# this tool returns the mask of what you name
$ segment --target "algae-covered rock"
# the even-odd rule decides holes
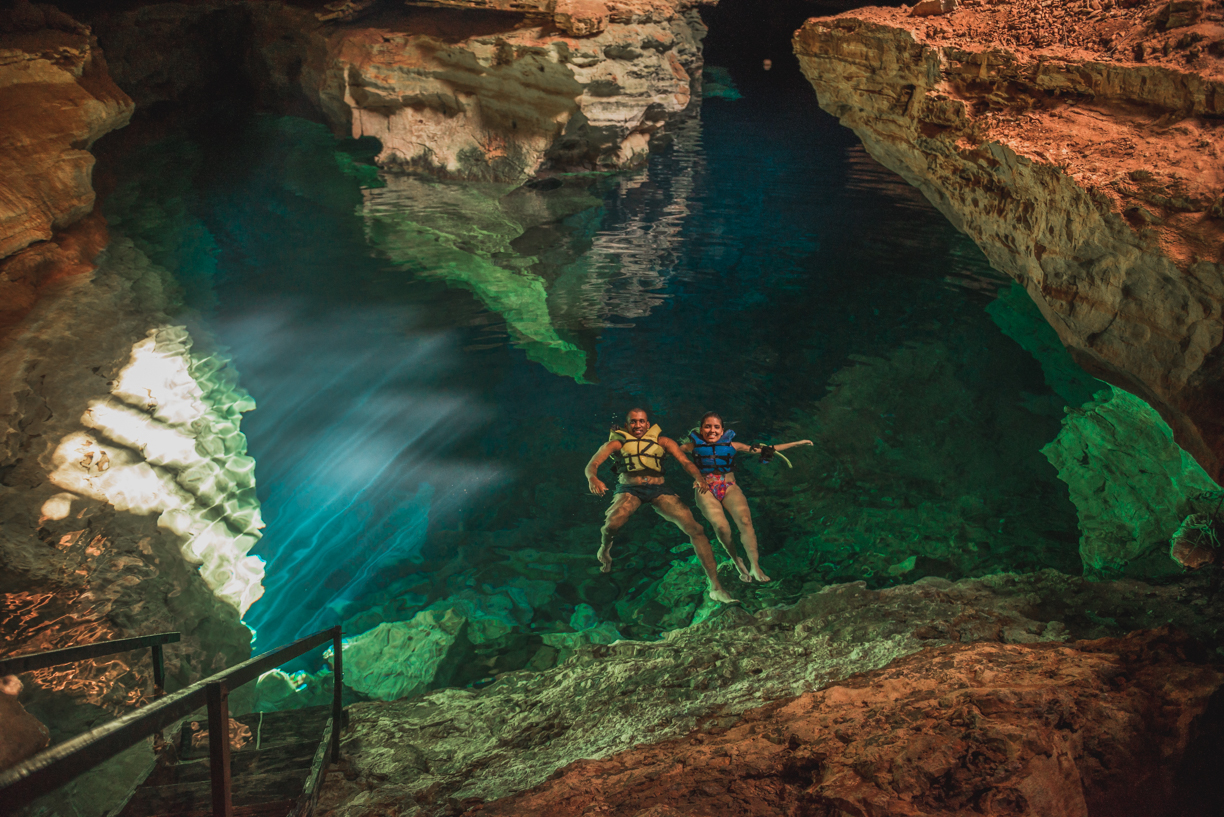
[[[376,699],[391,701],[417,694],[437,685],[446,685],[450,677],[463,662],[470,647],[465,631],[468,624],[467,619],[451,610],[439,611],[426,610],[416,615],[411,621],[383,623],[371,630],[344,641],[344,684],[350,688]]]
[[[1068,411],[1061,434],[1042,450],[1069,487],[1078,512],[1081,533],[1080,552],[1087,575],[1118,573],[1135,561],[1159,554],[1161,559],[1139,570],[1174,569],[1173,563],[1163,558],[1169,541],[1186,514],[1192,497],[1218,488],[1200,465],[1174,442],[1171,430],[1158,414],[1140,398],[1110,386],[1082,408]]]

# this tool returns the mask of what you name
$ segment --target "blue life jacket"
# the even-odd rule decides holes
[[[693,455],[698,469],[704,474],[712,473],[721,474],[730,473],[733,469],[733,463],[736,452],[731,442],[735,434],[734,430],[727,430],[715,443],[706,443],[694,429],[689,435],[694,444]]]

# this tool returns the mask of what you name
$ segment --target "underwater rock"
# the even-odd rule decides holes
[[[90,179],[95,158],[88,149],[98,137],[126,124],[133,111],[132,101],[111,81],[102,54],[86,28],[49,5],[29,5],[0,11],[0,157],[0,328],[1,334],[31,309],[40,291],[59,278],[92,271],[92,261],[106,243],[105,226],[98,220],[79,223],[92,210],[95,196]]]
[[[445,280],[450,285],[467,289],[505,320],[517,346],[554,373],[584,382],[588,356],[575,342],[558,334],[549,307],[549,292],[543,279],[531,269],[540,259],[519,254],[511,243],[530,230],[599,206],[600,202],[583,188],[560,185],[543,191],[502,184],[456,184],[398,175],[388,175],[385,187],[363,191],[367,241],[401,269],[419,277]]]
[[[1202,796],[1219,803],[1213,782],[1193,779],[1203,751],[1220,739],[1220,720],[1206,717],[1208,704],[1224,682],[1222,669],[1194,659],[1195,646],[1169,630],[1140,631],[1126,637],[1062,645],[977,643],[932,648],[804,695],[745,712],[740,718],[713,718],[683,738],[643,745],[601,760],[578,760],[530,791],[464,812],[473,815],[547,814],[564,817],[595,813],[635,817],[665,804],[680,814],[868,814],[880,817],[963,814],[1120,815],[1204,815]]]
[[[371,630],[344,640],[344,684],[352,689],[379,700],[392,701],[411,696],[433,686],[447,684],[457,668],[463,664],[470,647],[467,637],[468,620],[452,610],[439,611],[427,610],[417,614],[411,621],[383,623]],[[330,661],[330,649],[325,655]]]
[[[1155,587],[1137,582],[1094,582],[1047,571],[1021,576],[1004,574],[952,583],[934,578],[882,591],[868,591],[861,583],[831,587],[792,606],[751,613],[730,606],[701,624],[675,631],[656,643],[624,641],[580,648],[566,662],[545,672],[510,672],[480,690],[445,689],[395,703],[360,703],[349,707],[350,724],[343,736],[344,767],[328,772],[317,814],[354,816],[391,813],[404,803],[414,803],[421,816],[448,813],[454,805],[504,797],[540,784],[558,769],[579,759],[605,758],[640,744],[679,738],[710,718],[725,718],[721,726],[732,726],[742,713],[773,701],[818,690],[928,648],[952,644],[1022,645],[1113,635],[1174,621],[1205,640],[1223,623],[1204,596],[1189,604],[1182,588]]]
[[[1191,499],[1202,493],[1219,489],[1202,467],[1173,441],[1171,432],[1158,414],[1138,397],[1109,386],[1092,401],[1079,408],[1069,409],[1058,437],[1041,450],[1067,484],[1078,513],[1081,536],[1079,549],[1086,575],[1108,575],[1125,570],[1130,563],[1147,558],[1139,568],[1148,576],[1176,569],[1164,556],[1165,548],[1188,510]]]
[[[1035,0],[999,4],[965,3],[943,16],[917,18],[900,9],[862,9],[810,21],[795,35],[794,50],[823,107],[857,133],[872,156],[921,190],[953,224],[974,239],[993,265],[1022,284],[1084,368],[1148,400],[1173,428],[1176,439],[1218,480],[1224,468],[1224,386],[1221,382],[1224,226],[1218,204],[1224,173],[1219,157],[1224,137],[1213,122],[1224,110],[1224,53],[1205,45],[1224,36],[1219,13],[1207,14],[1191,26],[1164,33],[1147,22],[1151,3],[1071,3],[1053,9]]]

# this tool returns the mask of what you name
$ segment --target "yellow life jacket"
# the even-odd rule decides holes
[[[617,440],[622,443],[620,451],[613,454],[613,460],[618,470],[630,475],[662,475],[665,450],[657,441],[662,429],[655,423],[641,438],[634,437],[632,433],[626,430],[613,430],[609,436],[609,441]]]

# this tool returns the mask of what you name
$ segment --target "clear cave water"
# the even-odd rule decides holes
[[[743,461],[736,470],[751,502],[770,584],[741,584],[718,549],[724,583],[748,610],[785,603],[830,584],[865,580],[870,586],[1046,568],[1078,574],[1076,509],[1040,449],[1057,435],[1066,401],[1047,384],[1041,365],[1001,325],[1048,331],[1034,310],[920,194],[871,160],[852,133],[818,108],[813,92],[780,62],[773,76],[740,65],[727,74],[741,95],[709,96],[691,118],[670,124],[674,142],[636,171],[549,176],[521,188],[380,175],[371,162],[377,146],[335,138],[323,126],[295,118],[242,112],[209,129],[168,129],[127,146],[113,165],[107,219],[179,279],[185,321],[200,340],[226,349],[258,407],[243,418],[267,530],[254,553],[266,560],[265,594],[246,614],[260,651],[337,622],[351,635],[452,602],[487,622],[473,664],[452,682],[481,685],[503,671],[546,666],[541,635],[606,623],[623,637],[646,639],[717,614],[683,534],[643,508],[618,537],[614,573],[600,575],[595,555],[606,500],[588,495],[582,467],[626,409],[643,405],[669,436],[682,438],[704,410],[717,410],[744,441],[815,440],[790,454],[794,467]],[[671,482],[689,502],[688,481],[673,464]]]

